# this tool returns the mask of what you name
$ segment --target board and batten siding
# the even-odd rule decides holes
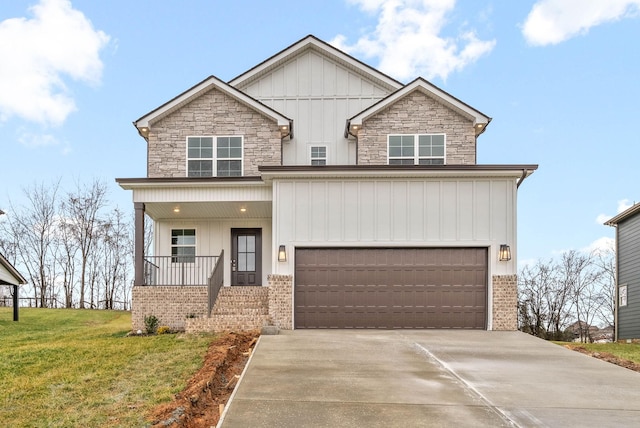
[[[274,243],[290,245],[289,252],[296,246],[418,246],[445,246],[491,247],[490,260],[497,260],[497,247],[503,243],[509,244],[515,257],[516,241],[516,180],[502,178],[482,179],[453,179],[380,179],[358,180],[352,179],[274,180]],[[490,263],[492,274],[511,273],[515,258],[510,262]],[[277,273],[292,273],[293,263],[289,262],[276,265]]]
[[[618,339],[640,339],[640,215],[636,215],[617,224],[618,265],[618,285],[627,285],[627,305],[618,308]]]
[[[239,89],[254,98],[280,112],[294,121],[294,139],[285,142],[283,150],[283,164],[288,165],[302,165],[309,164],[309,147],[319,145],[328,146],[328,164],[340,165],[355,164],[355,143],[344,138],[345,121],[388,95],[390,91],[310,48],[306,53],[297,56],[268,74]]]

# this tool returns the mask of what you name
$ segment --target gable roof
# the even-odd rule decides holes
[[[476,131],[476,136],[482,133],[492,119],[445,91],[420,77],[403,87],[349,119],[348,118],[345,133],[345,138],[351,130],[362,126],[363,121],[385,109],[399,100],[407,96],[415,91],[419,91],[432,98],[473,121],[474,127]]]
[[[13,266],[0,252],[0,285],[13,285],[26,284],[27,281],[24,278]]]
[[[150,125],[154,122],[169,114],[214,88],[220,91],[253,109],[276,121],[284,135],[291,131],[292,125],[292,120],[243,92],[240,91],[212,75],[169,101],[133,122],[141,136],[147,139]]]
[[[640,213],[640,203],[635,203],[633,206],[622,212],[616,216],[604,223],[604,225],[612,226],[616,227],[619,223],[632,217],[635,215]]]
[[[401,88],[403,84],[387,75],[349,55],[335,47],[323,41],[312,35],[308,35],[259,64],[229,81],[229,84],[235,87],[241,87],[249,84],[255,80],[277,68],[284,64],[308,49],[312,49],[330,58],[337,63],[343,66],[349,70],[361,75],[374,82],[391,91]]]

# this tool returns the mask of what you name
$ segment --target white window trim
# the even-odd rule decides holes
[[[628,304],[628,285],[626,284],[622,284],[618,286],[618,307],[626,307]],[[621,291],[624,290],[624,292]],[[624,301],[623,299],[624,296]]]
[[[443,159],[443,165],[447,165],[447,138],[446,133],[420,133],[416,134],[387,134],[387,165],[389,165],[389,161],[397,158],[392,158],[389,156],[390,150],[390,136],[414,136],[414,154],[413,158],[414,162],[413,165],[419,165],[419,161],[421,158],[419,155],[419,136],[429,136],[442,135],[444,139],[444,155],[441,157],[421,157],[424,159]]]
[[[308,158],[309,160],[307,164],[312,165],[313,160],[324,160],[326,165],[328,164],[329,152],[328,147],[327,145],[317,144],[311,144],[310,146],[309,144],[308,154]],[[324,158],[313,158],[312,156],[312,152],[313,148],[324,148],[325,150],[325,154]]]
[[[241,164],[241,172],[240,176],[244,176],[244,135],[188,135],[185,139],[185,175],[189,178],[189,160],[212,160],[212,177],[218,177],[217,164],[217,160],[240,160]],[[237,137],[241,138],[241,158],[225,158],[217,159],[217,150],[218,138],[227,138],[230,137]],[[212,138],[214,142],[212,152],[213,158],[189,158],[189,146],[188,144],[189,138],[204,138]]]
[[[169,254],[171,258],[171,264],[180,263],[173,261],[173,251],[172,251],[174,247],[194,247],[194,257],[197,257],[198,251],[198,245],[197,247],[198,239],[198,231],[196,227],[169,227]],[[173,233],[174,230],[194,230],[194,245],[175,245],[172,243]],[[198,259],[195,259],[194,261],[194,262]]]

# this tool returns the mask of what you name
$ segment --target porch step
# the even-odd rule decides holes
[[[221,287],[210,317],[188,320],[186,327],[187,332],[192,332],[244,330],[251,330],[260,329],[265,325],[269,324],[268,305],[268,288],[259,287]]]

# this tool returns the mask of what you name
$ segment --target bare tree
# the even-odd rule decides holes
[[[96,241],[96,237],[99,224],[99,212],[107,203],[107,188],[104,182],[95,180],[89,185],[84,185],[77,184],[76,192],[68,193],[66,198],[62,203],[62,208],[66,221],[69,226],[70,237],[74,240],[80,252],[79,303],[79,308],[85,308],[89,262],[90,254]]]
[[[614,316],[615,308],[616,272],[616,256],[613,242],[609,246],[600,249],[594,252],[594,262],[601,273],[599,280],[601,288],[602,302],[598,315],[601,320],[608,326],[612,326],[616,329]]]
[[[27,204],[17,208],[11,204],[12,213],[3,224],[3,230],[5,237],[4,244],[14,249],[15,260],[26,270],[32,288],[34,298],[37,306],[44,307],[51,305],[51,300],[54,296],[54,286],[57,274],[57,266],[56,259],[58,242],[57,237],[58,214],[56,210],[56,201],[59,185],[59,181],[48,187],[42,183],[23,189]]]

